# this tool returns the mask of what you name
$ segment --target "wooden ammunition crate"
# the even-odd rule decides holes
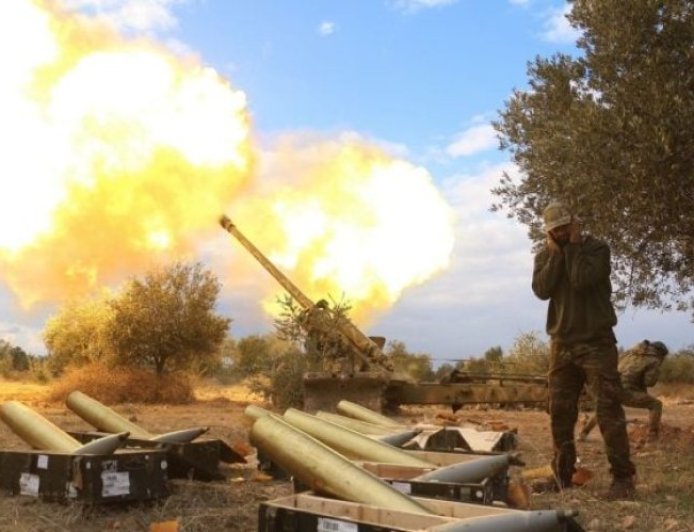
[[[259,509],[258,532],[435,532],[453,524],[468,525],[470,519],[508,515],[515,517],[522,523],[527,516],[533,512],[498,507],[418,498],[414,498],[435,513],[430,515],[385,509],[370,505],[343,501],[318,496],[310,492],[306,492],[274,500],[262,502]],[[553,526],[544,529],[540,532],[579,532],[583,530],[570,516]],[[475,523],[469,530],[490,530],[482,524]]]

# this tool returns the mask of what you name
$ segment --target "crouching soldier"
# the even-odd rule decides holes
[[[648,393],[647,388],[655,385],[658,379],[660,367],[668,353],[668,349],[664,343],[659,341],[652,342],[644,340],[624,353],[620,358],[618,367],[624,392],[622,404],[626,406],[649,409],[649,441],[654,441],[658,438],[662,413],[662,402]],[[584,441],[597,423],[595,415],[593,415],[580,432],[579,441]]]

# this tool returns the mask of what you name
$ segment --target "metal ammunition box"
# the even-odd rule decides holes
[[[509,473],[507,467],[497,473],[484,479],[478,483],[468,484],[472,491],[468,491],[464,484],[460,484],[461,490],[455,490],[449,493],[460,495],[451,498],[451,500],[465,500],[488,503],[495,501],[507,502],[508,496]],[[476,459],[480,457],[501,454],[494,452],[463,452],[427,451],[407,451],[417,457],[431,462],[437,466],[442,467]],[[418,492],[412,494],[422,494],[422,496],[431,496],[433,492],[424,493],[418,490],[436,490],[436,486],[431,487],[417,487]]]
[[[427,469],[410,466],[404,466],[366,462],[360,464],[363,468],[377,476],[405,494],[420,497],[483,504],[491,504],[495,501],[507,502],[508,479],[506,474],[496,476],[483,479],[479,482],[465,483],[421,481],[415,480],[415,477],[428,471]]]
[[[219,480],[225,480],[225,476],[219,469],[220,461],[227,463],[242,463],[246,460],[224,442],[218,439],[198,439],[191,442],[181,443],[163,443],[135,438],[127,438],[126,449],[158,449],[165,452],[168,462],[168,478],[184,478],[204,481]],[[106,433],[98,432],[68,432],[76,439],[85,443],[106,435]]]
[[[72,498],[94,503],[103,503],[119,501],[139,501],[165,497],[169,495],[167,484],[168,464],[165,451],[153,450],[125,450],[109,455],[76,455],[65,453],[28,450],[10,450],[0,451],[0,488],[14,495],[28,495],[51,501],[61,501]]]

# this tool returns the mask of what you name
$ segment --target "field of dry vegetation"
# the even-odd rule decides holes
[[[579,444],[580,463],[595,474],[586,485],[558,494],[533,494],[531,501],[532,508],[574,508],[579,510],[579,521],[587,530],[652,532],[657,531],[678,532],[694,530],[694,386],[669,386],[655,389],[665,404],[663,436],[658,444],[643,444],[645,412],[627,408],[634,460],[638,469],[638,496],[635,501],[606,503],[595,495],[606,488],[609,482],[606,460],[599,433],[595,431],[587,443]],[[196,531],[236,530],[250,532],[256,529],[258,502],[291,494],[289,482],[275,481],[256,473],[253,464],[242,467],[227,466],[228,480],[207,483],[179,480],[171,481],[171,496],[163,500],[139,504],[89,507],[78,502],[65,504],[49,503],[22,496],[0,495],[0,531],[36,531],[171,530]],[[210,425],[210,435],[240,447],[246,446],[249,426],[242,414],[247,403],[260,403],[260,398],[251,394],[242,386],[225,387],[207,385],[196,388],[196,401],[182,405],[145,405],[124,403],[114,408],[154,432],[163,432],[200,425]],[[529,468],[549,464],[551,449],[547,414],[534,410],[500,410],[471,408],[460,410],[456,415],[458,422],[499,423],[518,430],[520,451]],[[0,401],[15,399],[29,404],[65,430],[89,430],[88,426],[60,403],[48,402],[50,388],[42,385],[0,381]],[[412,407],[401,409],[400,419],[407,422],[436,420],[442,409]],[[26,445],[4,425],[0,423],[0,448],[22,448]],[[512,475],[520,475],[520,468],[512,468]]]

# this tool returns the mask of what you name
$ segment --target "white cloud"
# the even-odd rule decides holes
[[[446,147],[446,153],[451,157],[455,158],[472,155],[481,152],[489,150],[496,147],[498,143],[495,131],[490,124],[475,125],[456,135],[454,140]]]
[[[390,338],[404,341],[410,350],[430,353],[435,359],[448,358],[462,358],[483,353],[487,348],[498,345],[508,348],[520,333],[543,329],[546,304],[536,299],[530,289],[533,261],[530,244],[524,227],[500,213],[492,213],[489,209],[494,199],[491,190],[499,181],[504,171],[517,175],[517,167],[511,163],[483,166],[475,173],[454,175],[444,180],[441,186],[443,194],[456,213],[455,244],[450,267],[432,280],[405,293],[401,301],[368,333],[384,334]]]
[[[572,10],[573,4],[567,3],[563,8],[550,10],[544,25],[544,30],[541,37],[548,42],[565,44],[566,43],[574,43],[580,34],[580,32],[573,28],[566,17]]]
[[[422,10],[450,5],[457,3],[458,0],[395,0],[390,3],[395,9],[407,13],[414,13]]]
[[[411,156],[409,148],[404,144],[373,137],[364,134],[357,131],[347,130],[340,133],[338,137],[340,141],[349,142],[363,142],[368,144],[377,146],[393,157],[403,158],[407,158]]]
[[[431,354],[436,366],[444,361],[482,355],[486,349],[498,345],[507,351],[520,334],[535,331],[544,339],[547,303],[535,297],[531,289],[533,261],[532,248],[525,226],[501,213],[488,211],[495,198],[491,191],[505,171],[517,182],[520,177],[518,167],[509,162],[482,167],[476,173],[451,175],[440,184],[442,192],[456,213],[455,246],[449,268],[429,281],[405,292],[401,300],[366,333],[404,341],[409,351]],[[689,317],[687,313],[663,313],[633,309],[620,316],[616,332],[620,345],[628,346],[642,339],[644,329],[651,337],[667,339],[675,350],[691,344],[691,335],[686,334]]]
[[[0,321],[0,338],[8,342],[14,346],[19,346],[30,354],[42,355],[46,354],[46,349],[42,339],[41,330],[36,327],[32,327],[25,325],[3,321]]]
[[[157,32],[170,30],[177,27],[178,21],[174,15],[172,9],[175,5],[184,3],[188,0],[64,0],[63,5],[69,9],[82,11],[118,29],[139,32]]]
[[[509,0],[509,3],[513,5],[515,5],[524,6],[529,4],[529,0]]]
[[[318,33],[322,36],[327,36],[332,34],[336,31],[337,27],[335,23],[331,21],[322,21],[318,27]]]
[[[460,309],[481,304],[492,306],[504,303],[511,293],[519,293],[527,288],[532,260],[530,253],[531,245],[527,237],[525,228],[516,222],[507,218],[504,213],[491,212],[490,208],[495,199],[490,189],[497,186],[504,172],[517,177],[518,169],[512,162],[483,167],[475,174],[460,174],[449,177],[441,185],[442,192],[456,214],[456,243],[450,269],[441,276],[446,296]]]

